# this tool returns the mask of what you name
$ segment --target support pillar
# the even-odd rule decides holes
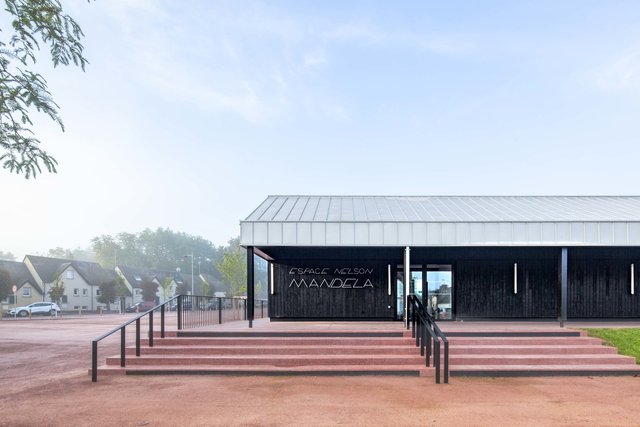
[[[249,328],[252,328],[253,324],[254,314],[254,246],[247,246],[246,250],[247,252],[247,304],[246,308],[247,312],[247,319],[249,323]]]
[[[404,318],[405,328],[408,328],[409,323],[408,314],[408,305],[409,297],[410,279],[411,275],[410,268],[411,265],[410,260],[410,248],[406,246],[404,253],[404,314]]]
[[[559,320],[562,326],[567,319],[567,309],[568,287],[568,248],[561,248],[559,267],[560,279],[560,287],[559,292],[560,296],[559,307]]]

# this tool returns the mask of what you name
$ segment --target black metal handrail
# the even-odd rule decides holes
[[[153,348],[154,311],[160,310],[160,337],[165,339],[165,311],[177,310],[177,329],[180,330],[212,324],[222,324],[224,311],[228,301],[232,306],[236,305],[243,315],[242,321],[247,319],[247,310],[246,299],[242,297],[212,297],[185,295],[177,295],[149,310],[139,314],[132,319],[104,334],[92,341],[92,382],[97,382],[97,370],[98,342],[120,331],[121,336],[120,347],[120,367],[126,367],[126,327],[135,322],[136,331],[135,342],[135,356],[140,357],[140,320],[148,315],[148,346]],[[266,300],[255,300],[260,303],[260,316],[264,318]],[[209,316],[212,312],[207,313],[207,305],[215,300],[217,304],[211,305],[218,314]],[[258,310],[256,305],[253,310]]]
[[[161,332],[160,334],[161,338],[165,338],[165,306],[176,299],[180,308],[182,295],[181,294],[168,300],[156,306],[149,310],[137,315],[132,319],[93,340],[92,341],[92,382],[97,382],[97,368],[98,342],[106,338],[119,331],[121,332],[120,355],[120,366],[125,368],[126,362],[126,327],[135,322],[136,326],[136,356],[140,357],[140,321],[144,316],[149,316],[148,333],[148,341],[149,347],[153,347],[153,314],[155,310],[160,310],[161,320]]]
[[[442,341],[444,354],[443,355],[443,363],[444,383],[448,383],[449,373],[449,344],[445,334],[441,330],[432,316],[427,311],[419,299],[416,295],[408,295],[408,315],[411,323],[407,322],[407,330],[411,324],[412,337],[416,339],[416,346],[420,346],[420,352],[421,356],[425,356],[426,349],[426,367],[430,366],[431,351],[433,347],[433,364],[435,368],[435,379],[436,383],[440,383],[440,374],[441,370],[440,357],[440,341]]]

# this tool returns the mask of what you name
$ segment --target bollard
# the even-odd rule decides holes
[[[99,314],[102,315],[103,315],[103,308],[101,305],[99,308]]]
[[[30,308],[28,312],[29,319],[33,318],[32,317],[32,312]]]
[[[81,318],[82,312],[82,308],[80,305],[78,308],[78,314]]]

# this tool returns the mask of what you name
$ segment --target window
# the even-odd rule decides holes
[[[23,297],[31,297],[31,287],[25,286],[21,289],[23,289],[23,293],[22,291]]]
[[[82,306],[83,311],[84,310],[87,310],[88,308],[88,306]]]
[[[79,296],[79,288],[74,288],[73,295],[75,296]]]
[[[66,273],[66,279],[74,280],[73,279],[75,278],[74,271],[72,270],[67,270]]]
[[[75,310],[79,309],[79,306],[75,305],[77,306],[74,306],[74,309],[77,309]]]
[[[84,288],[86,289],[82,289],[82,294],[83,296],[87,296],[88,294],[88,289]]]
[[[141,289],[135,289],[135,293],[136,297],[137,295],[141,295]]]
[[[68,303],[68,297],[67,295],[63,295],[62,298],[62,303],[64,304]]]
[[[96,296],[100,296],[101,294],[100,289],[97,289],[96,292]]]

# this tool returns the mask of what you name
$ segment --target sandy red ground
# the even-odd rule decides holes
[[[78,318],[0,321],[0,426],[85,425],[89,426],[204,425],[332,425],[517,426],[521,425],[586,426],[640,426],[640,377],[547,378],[506,379],[502,378],[452,378],[450,385],[435,385],[431,377],[406,378],[400,377],[191,377],[100,377],[98,383],[91,383],[87,370],[90,365],[90,340],[129,317],[113,315]],[[118,341],[116,336],[101,347],[100,359],[117,352]]]

